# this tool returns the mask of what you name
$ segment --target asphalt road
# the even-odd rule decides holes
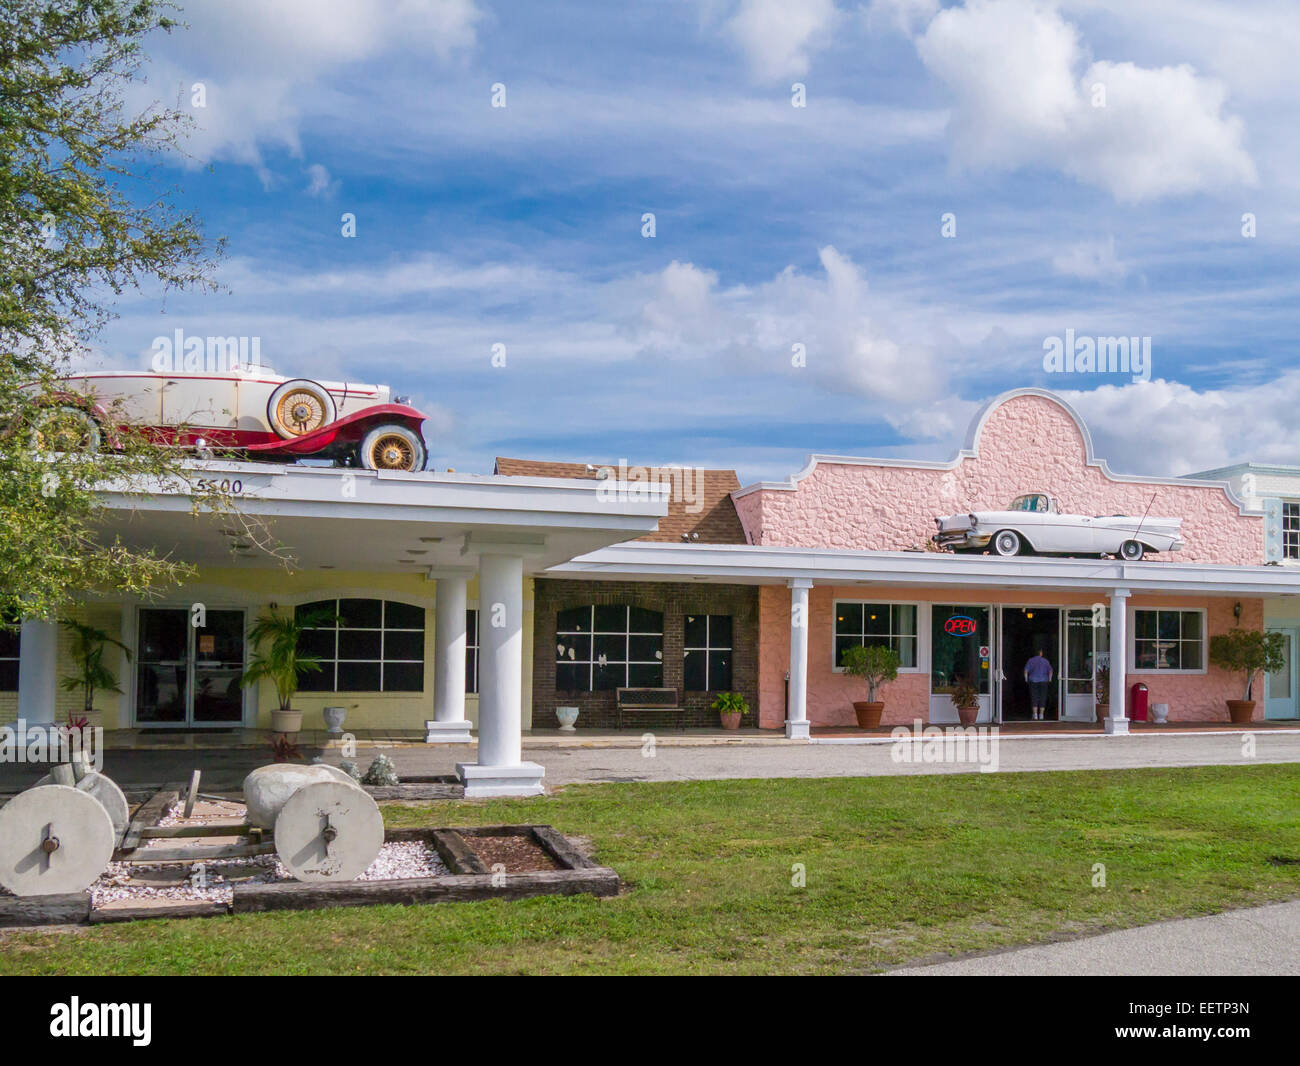
[[[1200,918],[1176,920],[1059,943],[1029,947],[924,966],[908,966],[889,971],[890,975],[1090,976],[1225,975],[1300,975],[1300,901],[1291,901]],[[1153,1024],[1148,1017],[1139,1024]]]

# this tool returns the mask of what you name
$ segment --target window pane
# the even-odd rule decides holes
[[[334,691],[335,675],[334,662],[330,660],[321,664],[321,669],[310,671],[299,671],[299,690],[305,692],[325,692]]]
[[[1180,612],[1174,611],[1158,611],[1158,637],[1163,640],[1169,639],[1174,641],[1180,637]]]
[[[424,636],[423,632],[389,631],[384,634],[384,659],[413,660],[422,661],[424,650]],[[349,635],[344,632],[343,636]]]
[[[561,660],[583,662],[590,661],[592,636],[583,635],[559,635],[557,639],[557,661]]]
[[[709,617],[709,635],[710,647],[728,649],[732,648],[732,616],[713,615]]]
[[[607,662],[627,662],[627,637],[622,635],[597,635],[593,640],[593,658],[598,661],[603,657]]]
[[[478,690],[477,673],[477,650],[469,646],[466,651],[465,686],[466,693],[476,694]]]
[[[863,605],[863,633],[871,635],[886,635],[890,634],[891,614],[889,606],[883,605]]]
[[[1135,637],[1140,640],[1147,640],[1156,638],[1156,612],[1149,610],[1137,610],[1135,614]]]
[[[419,663],[385,663],[383,673],[383,692],[421,692],[423,688],[423,665]]]
[[[862,630],[863,608],[862,604],[848,604],[842,603],[837,605],[836,616],[836,634],[861,634]]]
[[[387,601],[385,605],[385,627],[390,628],[397,628],[424,629],[424,611],[422,607],[391,601]]]
[[[628,660],[645,662],[662,661],[662,646],[663,638],[659,636],[631,636],[628,643]]]
[[[478,635],[478,611],[474,609],[467,609],[466,614],[466,637],[468,646],[476,646],[479,644]]]
[[[835,666],[840,667],[843,665],[843,656],[845,651],[852,647],[860,645],[861,641],[858,637],[844,637],[842,636],[835,639]]]
[[[18,658],[20,651],[20,630],[12,630],[0,629],[0,658]]]
[[[917,632],[917,605],[909,604],[907,605],[895,605],[891,608],[893,616],[892,630],[896,636],[915,636]]]
[[[336,600],[321,600],[299,605],[295,608],[295,618],[301,618],[307,615],[318,613],[332,614],[336,613]]]
[[[1181,646],[1180,642],[1170,642],[1166,644],[1162,642],[1160,650],[1161,658],[1158,666],[1163,669],[1182,669]]]
[[[900,667],[915,667],[917,663],[917,637],[901,637],[895,643],[900,656]]]
[[[18,685],[18,662],[14,659],[0,660],[0,691],[9,692],[16,692]]]
[[[1135,654],[1136,666],[1141,669],[1154,669],[1156,665],[1156,649],[1154,641],[1138,640],[1135,643]]]
[[[628,666],[628,684],[632,687],[663,687],[663,677],[662,664],[639,664]]]
[[[1182,639],[1198,641],[1202,638],[1202,617],[1199,611],[1188,611],[1182,613],[1181,633]]]
[[[340,660],[355,659],[378,660],[381,656],[382,636],[379,631],[351,630],[342,629],[338,634],[338,656]]]
[[[382,624],[382,601],[370,599],[344,599],[339,602],[338,614],[341,620],[340,625],[352,628],[379,628]]]
[[[689,648],[703,648],[707,646],[708,632],[708,616],[704,615],[686,616],[684,630],[684,647]]]
[[[562,691],[589,691],[589,667],[585,664],[575,664],[563,663],[556,666],[556,689]]]
[[[705,691],[707,687],[705,673],[707,652],[695,650],[685,652],[683,673],[684,679],[684,686],[686,691]]]
[[[595,633],[627,633],[627,607],[622,605],[597,605],[595,609]]]
[[[709,690],[714,691],[723,691],[730,690],[732,684],[731,655],[730,651],[714,651],[709,653]]]
[[[626,665],[622,663],[615,664],[611,663],[604,666],[597,665],[593,666],[593,691],[607,691],[626,686]]]
[[[380,690],[380,663],[361,663],[339,662],[338,667],[338,692],[357,691],[371,692]]]
[[[590,606],[581,606],[560,611],[557,615],[557,632],[565,633],[580,632],[591,632],[591,617],[592,611]]]
[[[663,613],[632,606],[629,610],[629,632],[663,634]]]
[[[1203,653],[1203,642],[1199,641],[1182,641],[1182,669],[1200,669],[1204,668]]]
[[[333,659],[335,654],[335,630],[306,630],[302,632],[299,638],[297,647],[299,654],[320,658]]]

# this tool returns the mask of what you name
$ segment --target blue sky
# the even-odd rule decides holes
[[[220,294],[143,294],[124,300],[94,359],[107,367],[145,366],[152,337],[169,332],[259,335],[263,354],[284,374],[387,382],[428,411],[431,466],[487,471],[495,454],[571,460],[681,462],[737,468],[744,482],[797,471],[806,452],[947,457],[980,403],[1005,389],[1034,384],[1064,391],[1090,421],[1101,453],[1120,471],[1175,474],[1242,459],[1300,463],[1294,428],[1300,393],[1297,308],[1300,10],[1279,2],[938,0],[674,0],[538,4],[497,0],[193,0],[183,8],[189,28],[153,42],[147,83],[133,88],[132,101],[179,100],[196,122],[185,151],[157,172],[228,246]],[[1045,374],[1042,344],[1069,329],[1082,336],[1151,336],[1151,377]],[[356,215],[356,237],[340,235],[344,212]],[[492,366],[492,345],[505,344],[506,366]],[[644,213],[655,213],[655,236],[641,236]],[[791,106],[794,84],[805,86],[806,107]],[[196,82],[207,106],[191,107]],[[499,82],[507,106],[491,106]]]

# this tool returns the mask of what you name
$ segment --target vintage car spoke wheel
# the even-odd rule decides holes
[[[333,399],[326,389],[318,383],[304,379],[295,379],[283,383],[274,390],[268,402],[267,416],[272,428],[281,438],[288,439],[301,436],[314,431],[334,421],[336,417],[336,407]]]
[[[406,427],[398,425],[384,425],[373,430],[365,437],[360,449],[361,464],[367,469],[384,470],[418,471],[423,469],[426,455],[423,443],[419,436]]]
[[[102,442],[102,432],[92,415],[76,407],[63,405],[43,410],[36,418],[31,437],[32,448],[38,453],[94,453],[98,451]]]
[[[1022,549],[1022,539],[1014,530],[1002,530],[995,535],[992,542],[992,549],[995,554],[1006,557],[1019,555]]]
[[[1138,561],[1143,558],[1145,549],[1141,543],[1134,540],[1127,540],[1120,545],[1119,557],[1126,561]]]

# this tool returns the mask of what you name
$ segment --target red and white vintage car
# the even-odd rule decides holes
[[[114,371],[81,373],[64,379],[65,396],[60,415],[81,418],[88,445],[96,448],[120,426],[147,427],[167,442],[195,448],[198,452],[227,451],[253,457],[283,461],[309,456],[377,470],[417,471],[424,469],[427,453],[420,429],[427,416],[398,397],[394,403],[388,386],[291,378],[278,375],[265,366],[252,365],[216,373]]]

